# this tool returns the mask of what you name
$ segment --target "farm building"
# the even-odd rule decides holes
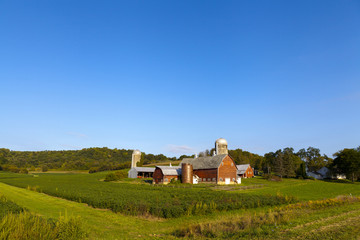
[[[250,178],[254,176],[254,171],[252,167],[251,168],[250,164],[242,164],[240,165],[236,165],[237,169],[237,175],[242,178]]]
[[[144,167],[137,167],[137,163],[140,162],[141,158],[141,152],[138,150],[134,150],[132,154],[132,159],[131,168],[128,172],[128,178],[149,178],[153,177],[153,173],[155,169],[156,168]]]
[[[238,169],[233,159],[228,153],[228,145],[226,140],[222,138],[216,140],[214,156],[209,156],[190,158],[184,158],[181,162],[179,166],[157,166],[154,172],[153,179],[153,183],[157,184],[162,183],[167,184],[172,180],[170,179],[182,180],[182,183],[193,183],[191,184],[202,183],[229,184],[241,183],[241,179],[238,175]],[[253,175],[253,169],[248,165],[249,169],[245,167],[245,171],[241,176],[252,177]]]
[[[141,158],[141,152],[138,150],[134,150],[132,154],[132,161],[131,166],[132,168],[136,167],[138,162],[140,162]]]
[[[159,184],[160,183],[166,184],[170,183],[172,179],[178,180],[180,178],[181,172],[181,167],[177,166],[156,166],[153,176],[153,183]]]
[[[180,164],[191,164],[193,167],[193,175],[197,176],[199,182],[210,182],[220,184],[229,184],[237,182],[237,171],[235,163],[233,159],[227,154],[223,154],[219,155],[205,157],[191,158],[184,158]]]
[[[313,178],[321,180],[324,179],[346,179],[346,176],[342,174],[333,174],[330,170],[330,169],[326,167],[323,167],[317,171],[311,172],[307,172],[307,176],[311,177],[315,177]]]
[[[177,179],[179,179],[181,174],[183,184],[184,183],[193,183],[195,184],[199,182],[225,184],[237,183],[237,169],[234,161],[228,153],[228,145],[226,140],[222,138],[215,141],[215,152],[214,156],[210,156],[190,158],[184,158],[179,166],[177,167],[178,171]],[[160,183],[161,176],[163,175],[159,174],[157,179],[155,179],[155,172],[154,174],[154,183]],[[160,173],[160,168],[158,171],[157,168],[155,171]],[[175,178],[175,175],[171,175],[171,177]]]
[[[128,177],[131,178],[152,178],[155,170],[155,168],[147,167],[132,167],[128,172]]]

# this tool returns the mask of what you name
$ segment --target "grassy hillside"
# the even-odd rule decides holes
[[[85,232],[82,228],[82,224],[79,218],[68,217],[66,216],[61,216],[55,219],[48,219],[30,212],[7,198],[1,194],[0,197],[0,239],[8,239],[25,240],[29,239],[46,240],[53,240],[57,239],[66,240],[78,240],[86,238],[87,236]],[[8,186],[1,187],[2,183],[0,186],[1,192],[9,195],[9,191],[5,191]]]

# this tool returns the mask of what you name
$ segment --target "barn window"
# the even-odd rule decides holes
[[[168,182],[168,180],[169,179],[165,178],[165,182]]]
[[[222,177],[221,179],[220,177],[220,181],[223,181]]]
[[[235,182],[235,178],[233,178],[232,181]]]
[[[203,178],[203,182],[206,182],[206,178]]]
[[[211,180],[211,178],[209,178],[206,180],[210,182]]]
[[[216,178],[212,178],[212,181],[215,182],[216,180]]]
[[[200,182],[203,180],[200,178],[197,180]]]
[[[233,166],[233,163],[231,163],[231,166]]]
[[[224,166],[224,162],[222,162],[221,165]]]

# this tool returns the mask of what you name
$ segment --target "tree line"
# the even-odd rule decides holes
[[[255,169],[269,174],[273,173],[281,177],[307,177],[306,171],[316,172],[323,167],[327,167],[331,170],[333,174],[345,174],[348,179],[357,180],[360,176],[360,147],[352,149],[343,149],[334,154],[334,159],[322,154],[318,148],[310,147],[295,152],[293,148],[290,147],[267,153],[263,156],[239,149],[229,150],[229,154],[237,164],[249,164]],[[95,172],[109,170],[116,170],[130,168],[132,155],[133,150],[125,149],[111,149],[105,147],[101,148],[86,148],[79,150],[45,151],[13,151],[3,148],[0,149],[0,170],[27,173],[28,170],[38,170],[47,171],[48,169],[65,170],[89,170],[89,172]],[[168,157],[162,154],[150,154],[142,153],[141,160],[139,166],[154,163],[176,161],[188,157],[194,157],[194,155],[183,155],[178,158],[174,157]],[[211,156],[216,149],[211,149],[199,153],[200,156]]]
[[[360,147],[352,149],[343,149],[334,154],[334,159],[329,157],[325,154],[321,154],[320,149],[312,147],[308,147],[307,149],[303,148],[296,152],[290,147],[267,153],[263,156],[245,151],[241,149],[229,150],[229,154],[234,160],[236,164],[250,164],[255,169],[261,171],[266,174],[275,174],[281,177],[290,177],[307,178],[306,172],[315,172],[326,166],[333,175],[340,174],[344,174],[349,179],[355,180],[360,179]],[[200,156],[212,156],[215,150],[213,147],[211,150],[206,150],[199,153]]]
[[[117,170],[126,168],[130,168],[133,150],[119,149],[111,149],[105,147],[101,148],[87,148],[79,150],[46,151],[13,151],[3,148],[0,149],[0,167],[2,170],[25,173],[29,170],[38,170],[39,168],[44,172],[50,169],[63,170],[88,170],[91,172],[95,172],[109,170]],[[171,161],[178,160],[174,157],[170,158],[162,154],[155,155],[142,153],[140,165],[158,162]]]

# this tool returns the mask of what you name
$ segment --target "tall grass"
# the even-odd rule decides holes
[[[23,212],[18,214],[13,214],[11,213],[4,216],[0,223],[0,239],[13,239],[20,240],[33,239],[46,240],[61,239],[65,240],[80,239],[84,239],[86,236],[85,232],[81,229],[81,224],[80,219],[76,218],[68,218],[62,217],[55,221],[50,221],[40,216],[34,215],[28,212]]]
[[[360,202],[360,197],[344,196],[336,197],[338,198],[297,203],[275,208],[264,212],[243,215],[226,221],[219,220],[214,222],[194,224],[185,228],[174,230],[173,235],[177,237],[192,238],[233,238],[237,239],[242,237],[253,236],[263,237],[269,234],[267,226],[276,226],[287,223],[292,219],[301,215],[310,213],[314,211],[353,203]]]
[[[0,239],[19,240],[35,239],[38,240],[51,240],[56,239],[69,240],[84,239],[86,235],[82,228],[81,220],[78,218],[63,216],[56,220],[51,219],[49,220],[40,216],[35,215],[26,211],[26,210],[15,203],[6,199],[7,198],[0,194]]]
[[[13,202],[8,200],[2,195],[0,193],[0,219],[7,215],[7,214],[12,213],[19,213],[24,211],[24,209]]]

